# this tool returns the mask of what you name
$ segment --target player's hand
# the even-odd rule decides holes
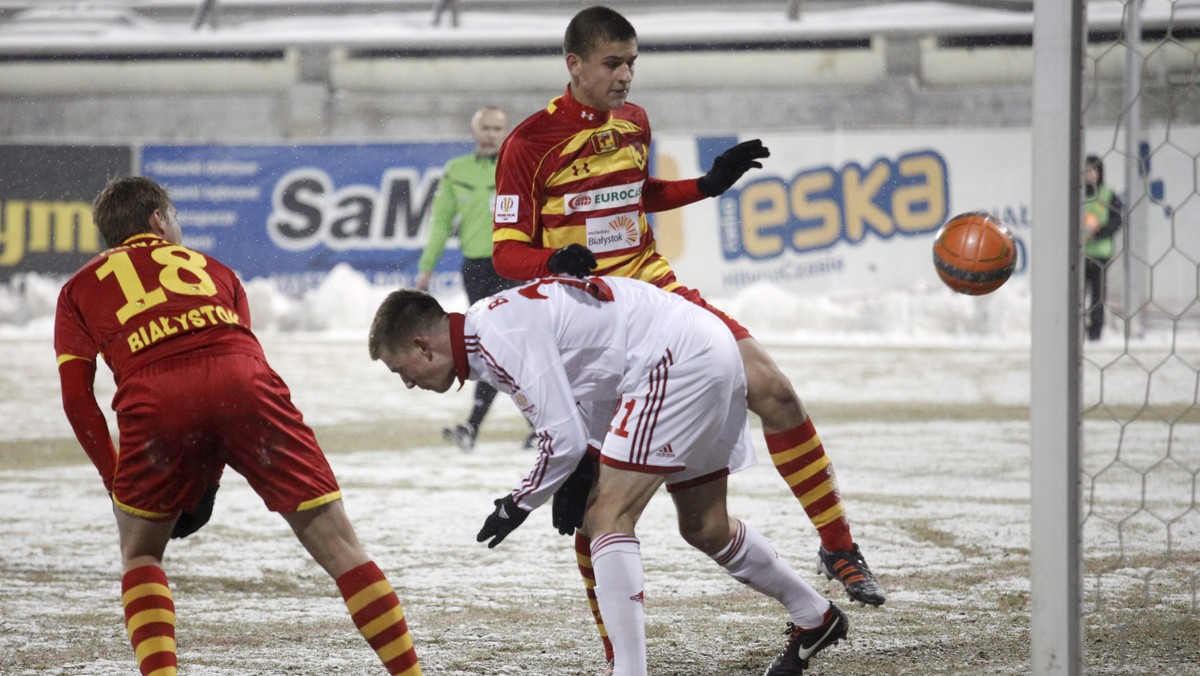
[[[762,168],[761,162],[756,161],[770,156],[769,148],[764,147],[760,138],[742,142],[726,150],[713,161],[712,168],[698,180],[698,187],[706,196],[715,197],[725,192],[751,168]]]
[[[571,535],[582,526],[588,498],[596,471],[597,461],[589,455],[585,455],[573,472],[553,496],[552,511],[552,523],[561,535]]]
[[[570,244],[555,251],[547,261],[547,266],[551,273],[558,274],[566,274],[581,278],[587,276],[597,265],[596,257],[589,249],[579,244]]]
[[[194,512],[190,513],[186,512],[181,514],[175,523],[170,537],[173,539],[186,537],[196,532],[208,522],[212,514],[216,494],[219,487],[215,482],[208,488]]]
[[[420,291],[428,291],[429,289],[432,276],[432,271],[427,272],[419,272],[414,281],[414,288]]]
[[[477,535],[477,542],[483,542],[489,538],[493,538],[488,544],[488,548],[494,548],[501,542],[514,530],[521,525],[528,515],[527,511],[517,506],[511,494],[494,501],[495,509],[493,513],[487,517],[484,525]]]

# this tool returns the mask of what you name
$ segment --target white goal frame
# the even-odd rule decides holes
[[[1030,596],[1031,670],[1033,674],[1082,674],[1083,654],[1080,458],[1080,305],[1081,269],[1079,229],[1060,225],[1079,222],[1081,196],[1081,89],[1084,40],[1084,0],[1059,0],[1034,3],[1034,53],[1031,190],[1031,206],[1036,225],[1032,231],[1031,286],[1031,549]]]

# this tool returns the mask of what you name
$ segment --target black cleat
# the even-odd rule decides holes
[[[836,578],[845,586],[848,596],[853,600],[863,604],[879,606],[885,602],[885,593],[881,585],[869,568],[856,543],[852,549],[830,552],[822,546],[818,553],[818,573],[824,574],[828,580]]]
[[[806,630],[789,621],[785,633],[788,637],[785,648],[772,662],[763,676],[801,676],[804,669],[808,667],[809,660],[820,651],[830,645],[834,645],[846,637],[849,624],[847,617],[837,606],[831,603],[823,623],[817,627]]]

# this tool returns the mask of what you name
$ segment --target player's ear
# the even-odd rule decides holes
[[[424,335],[417,335],[413,337],[413,345],[415,349],[419,350],[423,358],[427,360],[427,361],[432,359],[434,353],[432,344],[428,336]]]
[[[572,53],[568,53],[565,57],[565,61],[569,72],[573,79],[577,78],[581,69],[582,59],[578,54]]]
[[[166,230],[165,226],[166,218],[162,209],[157,209],[150,215],[148,220],[151,232],[156,235],[162,236],[166,234]]]

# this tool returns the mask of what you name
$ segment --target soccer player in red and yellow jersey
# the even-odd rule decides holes
[[[840,579],[852,599],[875,606],[884,603],[885,595],[852,537],[830,460],[792,384],[748,331],[733,319],[707,304],[697,291],[679,284],[667,260],[657,252],[645,213],[664,211],[723,193],[770,152],[757,140],[742,142],[720,154],[707,174],[697,179],[666,181],[650,177],[648,168],[651,134],[646,110],[627,101],[638,53],[635,29],[621,14],[604,7],[590,7],[576,14],[565,31],[564,54],[571,81],[564,94],[517,126],[503,144],[498,158],[493,260],[498,273],[516,279],[530,279],[558,273],[627,276],[654,284],[712,310],[726,322],[737,339],[748,377],[748,408],[761,417],[770,457],[820,534],[819,564],[826,575]]]
[[[270,510],[280,512],[318,564],[335,580],[355,622],[390,674],[419,675],[421,670],[400,604],[384,574],[360,547],[342,504],[339,486],[313,434],[290,399],[289,389],[268,364],[250,326],[249,305],[243,288],[232,270],[213,258],[182,246],[179,222],[166,190],[147,178],[125,177],[111,180],[93,203],[94,220],[109,247],[82,268],[61,289],[56,315],[55,340],[64,409],[79,442],[96,467],[113,503],[123,567],[122,594],[126,626],[142,675],[173,676],[177,668],[174,604],[162,561],[169,538],[184,536],[202,526],[220,478],[226,464],[244,476]],[[115,447],[93,389],[99,355],[103,356],[118,384],[113,402],[120,437]]]

